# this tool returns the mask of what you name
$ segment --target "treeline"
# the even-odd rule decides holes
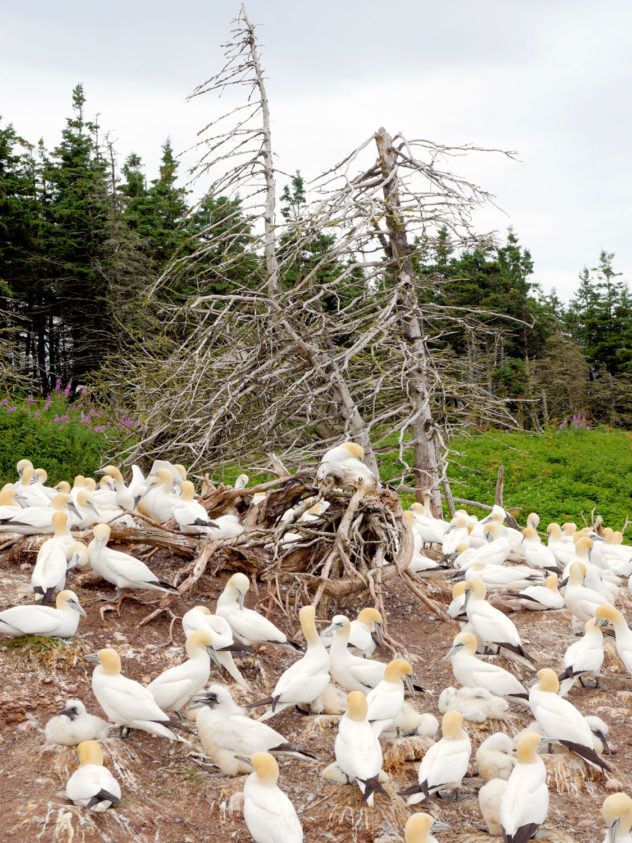
[[[186,257],[186,270],[157,294],[177,304],[193,295],[227,293],[236,284],[258,285],[265,277],[264,262],[247,249],[255,222],[244,216],[238,198],[214,196],[194,205],[180,183],[177,162],[168,139],[164,144],[158,177],[148,181],[139,155],[129,154],[119,172],[114,148],[95,121],[85,118],[85,95],[80,84],[73,92],[73,112],[55,149],[31,145],[10,125],[0,126],[0,332],[2,373],[7,386],[23,378],[46,395],[58,379],[78,385],[95,376],[122,347],[131,348],[165,327],[151,319],[157,296],[147,297],[166,266]],[[613,268],[614,256],[603,251],[595,268],[582,270],[576,295],[565,307],[554,293],[545,295],[534,281],[531,256],[511,230],[504,245],[488,245],[466,250],[453,248],[446,229],[431,244],[415,243],[415,268],[424,305],[451,314],[430,339],[430,346],[458,357],[467,367],[466,383],[478,383],[507,401],[520,424],[535,430],[577,413],[613,426],[632,427],[632,304],[628,287]],[[322,260],[331,242],[322,234],[283,266],[281,284],[288,289],[317,268],[313,283],[331,283],[345,268]],[[293,228],[310,217],[302,178],[297,174],[281,195],[283,223],[290,243]],[[477,312],[480,329],[473,335],[467,322],[454,317],[460,312]],[[363,288],[362,271],[352,270],[357,289]],[[153,336],[153,348],[160,351],[160,337]],[[344,296],[353,295],[353,285],[346,284]]]

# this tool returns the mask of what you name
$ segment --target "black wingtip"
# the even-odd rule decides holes
[[[165,589],[172,593],[176,594],[178,593],[178,589],[176,587],[169,583],[161,581],[157,581],[160,586]]]
[[[402,791],[399,791],[399,795],[403,797],[408,797],[418,793],[424,792],[423,788],[418,783],[409,787]]]
[[[293,648],[294,649],[301,652],[303,651],[303,647],[297,642],[289,639],[287,639],[287,644]]]
[[[291,753],[305,757],[309,759],[318,760],[318,757],[313,753],[308,750],[295,746],[287,742],[284,742],[275,747],[271,748],[268,752],[273,753]]]
[[[91,797],[86,806],[89,809],[91,809],[101,802],[106,800],[111,802],[114,805],[120,805],[120,798],[102,788],[98,793]]]
[[[612,772],[612,768],[602,759],[592,747],[589,747],[569,741],[559,740],[558,742],[574,752],[587,762],[599,767],[604,771]]]
[[[362,803],[364,803],[368,800],[372,793],[380,793],[390,799],[389,795],[385,790],[379,780],[377,775],[367,779],[360,779],[358,780],[364,784],[364,791],[362,795]]]

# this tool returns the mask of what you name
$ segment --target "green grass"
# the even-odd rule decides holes
[[[539,513],[543,526],[552,521],[563,522],[573,520],[582,526],[581,511],[588,518],[594,506],[606,524],[616,529],[622,526],[628,513],[632,514],[632,434],[625,431],[597,428],[593,430],[562,430],[539,435],[517,432],[491,431],[456,438],[449,443],[455,454],[449,469],[453,495],[489,504],[493,503],[498,467],[504,465],[504,503],[506,508],[519,507],[518,519],[523,524],[528,513],[534,511]],[[384,480],[398,471],[395,455],[382,457],[381,471]],[[403,496],[405,504],[413,500],[411,496]],[[471,509],[472,513],[480,515],[480,510]]]

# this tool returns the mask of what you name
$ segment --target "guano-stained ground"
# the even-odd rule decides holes
[[[80,621],[78,636],[63,647],[38,654],[0,646],[0,840],[81,842],[86,841],[138,841],[158,843],[193,843],[250,840],[241,815],[224,810],[221,803],[243,787],[243,778],[229,779],[202,768],[192,754],[201,750],[194,736],[191,747],[134,731],[126,742],[113,737],[104,743],[105,762],[121,783],[123,795],[120,807],[99,816],[74,807],[65,797],[65,784],[77,761],[74,748],[45,746],[42,726],[71,697],[81,697],[90,712],[103,715],[89,686],[93,664],[80,657],[108,645],[121,652],[124,674],[147,684],[158,672],[184,659],[183,634],[178,620],[173,627],[174,644],[168,644],[170,618],[164,613],[141,629],[136,626],[152,608],[133,600],[124,601],[120,617],[110,611],[100,620],[98,593],[112,593],[104,583],[75,588],[88,616]],[[295,804],[307,841],[358,841],[402,841],[405,818],[416,808],[405,808],[395,792],[415,782],[418,761],[404,761],[415,752],[404,747],[387,771],[392,778],[391,801],[379,796],[373,809],[361,807],[359,789],[324,784],[319,771],[332,760],[336,725],[288,709],[270,722],[293,743],[305,746],[319,756],[317,765],[290,758],[280,761],[280,784]],[[608,642],[600,690],[572,689],[569,699],[584,713],[596,713],[610,725],[612,780],[608,782],[579,763],[569,765],[567,756],[547,757],[551,803],[544,831],[552,841],[591,843],[604,837],[600,808],[604,798],[612,789],[632,790],[631,680]],[[450,664],[441,660],[457,630],[456,624],[444,624],[422,607],[400,584],[393,584],[385,596],[389,633],[415,661],[415,675],[427,691],[412,701],[421,710],[436,714],[439,692],[453,681]],[[439,840],[472,843],[495,840],[476,828],[483,824],[475,792],[483,782],[476,775],[474,751],[486,736],[501,729],[513,734],[528,724],[531,711],[511,703],[509,720],[466,725],[473,742],[472,764],[463,785],[468,797],[457,804],[434,799],[417,807],[450,824],[450,831],[441,833]],[[537,666],[561,668],[563,654],[571,639],[569,614],[565,611],[554,613],[523,612],[513,616],[528,650],[536,658]],[[265,647],[241,666],[256,691],[246,696],[234,684],[230,689],[238,702],[247,702],[268,692],[279,674],[295,657],[283,648]],[[32,559],[15,564],[7,552],[0,557],[0,608],[31,600],[30,577]],[[171,604],[177,617],[199,602],[213,605],[226,577],[204,578],[193,593]],[[150,565],[167,581],[179,561],[155,554]],[[295,637],[300,634],[275,607],[270,617]],[[521,662],[500,662],[528,681],[533,673]],[[449,587],[434,583],[430,595],[444,604],[449,600]],[[352,616],[362,607],[357,600],[329,609],[329,617],[341,609]],[[631,603],[626,591],[623,610],[632,619]],[[213,669],[210,681],[226,681]],[[254,607],[257,597],[251,590],[247,604]]]

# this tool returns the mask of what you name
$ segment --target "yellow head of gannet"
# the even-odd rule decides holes
[[[35,480],[43,485],[47,482],[48,474],[46,470],[42,468],[36,468],[34,471],[34,476]]]
[[[545,582],[545,586],[552,591],[557,592],[558,586],[558,577],[556,574],[552,574],[547,576]]]
[[[88,563],[90,558],[88,549],[85,545],[77,541],[73,541],[66,548],[66,554],[69,569],[78,566],[82,567]]]
[[[450,826],[433,818],[432,816],[426,813],[415,813],[407,820],[405,828],[405,843],[428,843],[430,834],[435,831],[448,830]]]
[[[411,693],[414,694],[415,690],[412,678],[413,670],[411,664],[407,660],[400,658],[396,658],[387,664],[384,674],[384,680],[389,682],[396,683],[402,681]]]
[[[123,476],[121,472],[118,467],[112,465],[108,465],[108,466],[96,473],[102,473],[111,477],[117,481],[123,482]]]
[[[532,511],[527,517],[527,525],[531,527],[537,528],[540,522],[540,518],[538,514]]]
[[[58,493],[52,498],[51,503],[51,508],[54,510],[60,510],[67,507],[76,511],[76,510],[69,494],[62,493]]]
[[[270,753],[264,752],[259,752],[254,754],[250,757],[250,761],[254,770],[262,784],[270,786],[276,785],[279,775],[279,769],[276,759]]]
[[[412,511],[408,510],[404,512],[404,513],[406,520],[411,527],[414,523],[414,515]]]
[[[466,581],[460,581],[453,586],[452,593],[452,600],[464,594],[466,590]]]
[[[93,535],[95,540],[100,549],[108,543],[110,537],[111,529],[107,524],[100,523],[93,526]]]
[[[562,529],[565,535],[571,536],[575,533],[577,529],[577,525],[573,522],[566,522],[562,525]]]
[[[361,722],[366,719],[368,708],[366,697],[362,691],[352,691],[347,696],[347,716],[354,721]]]
[[[559,682],[558,677],[555,671],[549,668],[544,668],[538,671],[537,676],[539,688],[543,691],[557,694],[559,687]]]
[[[408,509],[414,513],[424,514],[425,512],[424,508],[422,504],[418,502],[414,502]]]
[[[86,483],[86,479],[85,476],[79,474],[74,477],[74,487],[85,487]]]
[[[622,792],[618,792],[610,795],[604,800],[602,807],[602,814],[609,830],[608,843],[614,843],[620,837],[624,839],[628,836],[632,827],[632,799],[626,794]]]
[[[472,633],[464,632],[459,634],[454,638],[452,647],[444,658],[446,660],[450,659],[452,655],[461,650],[473,655],[476,653],[477,642],[476,638]]]
[[[109,648],[105,648],[98,651],[96,655],[103,669],[103,672],[108,675],[116,675],[120,674],[121,668],[121,662],[119,654],[113,649]]]
[[[194,610],[198,611],[206,615],[210,615],[212,614],[210,610],[207,606],[199,605],[194,607]]]
[[[537,538],[537,532],[536,528],[531,526],[527,526],[522,530],[524,538],[527,540],[529,540]]]
[[[192,657],[201,649],[205,649],[212,648],[212,638],[210,630],[201,629],[193,631],[187,637],[185,647],[188,656]]]
[[[87,477],[85,481],[85,485],[88,491],[91,492],[96,490],[96,481],[95,479],[91,477]]]
[[[22,459],[17,462],[16,469],[19,477],[21,478],[24,471],[27,468],[33,469],[33,465],[31,461],[27,459]]]
[[[462,736],[462,730],[463,716],[459,711],[453,710],[448,710],[443,716],[441,725],[443,738],[450,740],[459,740]]]
[[[364,457],[364,451],[363,447],[353,442],[344,442],[339,446],[347,450],[350,458],[354,458],[361,459]]]
[[[587,572],[586,565],[580,561],[576,561],[571,564],[569,571],[569,582],[573,584],[582,584]]]
[[[535,732],[528,732],[521,735],[518,739],[516,747],[516,752],[519,764],[528,764],[535,763],[537,758],[536,751],[537,747],[542,740],[542,735]]]
[[[605,627],[609,624],[616,626],[621,624],[621,622],[625,622],[622,613],[611,605],[605,604],[599,606],[595,614],[595,620],[600,627]]]
[[[194,498],[195,489],[194,488],[194,484],[190,481],[184,479],[180,486],[181,492],[181,499],[184,501],[192,501]]]
[[[103,755],[99,744],[93,740],[89,740],[79,743],[77,749],[80,767],[90,764],[101,766],[103,762]]]
[[[99,513],[93,502],[90,496],[90,490],[86,488],[81,490],[77,495],[77,503],[80,507],[84,508],[88,508],[92,509],[95,513]]]
[[[60,493],[69,495],[71,489],[70,485],[67,480],[62,480],[54,487],[57,492]]]
[[[593,542],[588,536],[583,536],[577,540],[575,544],[575,551],[577,555],[582,557],[586,555],[593,546]]]
[[[187,469],[181,464],[175,464],[174,467],[181,477],[183,481],[187,479]]]
[[[613,537],[613,542],[618,545],[622,543],[623,539],[623,535],[622,531],[618,530],[614,532]]]
[[[24,467],[20,476],[20,484],[24,486],[29,486],[33,478],[34,472],[33,466],[30,463]]]
[[[466,599],[468,599],[470,595],[477,599],[485,599],[487,592],[486,586],[483,580],[478,577],[473,577],[465,582],[465,589]]]
[[[58,593],[56,599],[56,608],[60,610],[71,608],[85,617],[86,613],[81,606],[75,593],[70,590],[63,590]]]
[[[555,541],[559,541],[561,537],[561,530],[560,525],[556,522],[551,522],[547,528],[547,534],[549,538]]]
[[[58,511],[54,511],[51,517],[54,534],[57,536],[64,534],[67,530],[67,512],[59,510]]]
[[[361,610],[358,615],[357,620],[369,628],[372,624],[381,625],[383,621],[381,613],[376,609],[372,607],[368,607]]]
[[[492,541],[500,536],[500,524],[495,520],[484,525],[483,532],[488,541]]]
[[[0,492],[0,506],[15,506],[15,489],[13,484],[5,484]]]
[[[226,584],[225,589],[236,597],[238,601],[240,609],[243,609],[245,596],[250,586],[249,578],[244,574],[240,572],[237,572],[230,577]]]

